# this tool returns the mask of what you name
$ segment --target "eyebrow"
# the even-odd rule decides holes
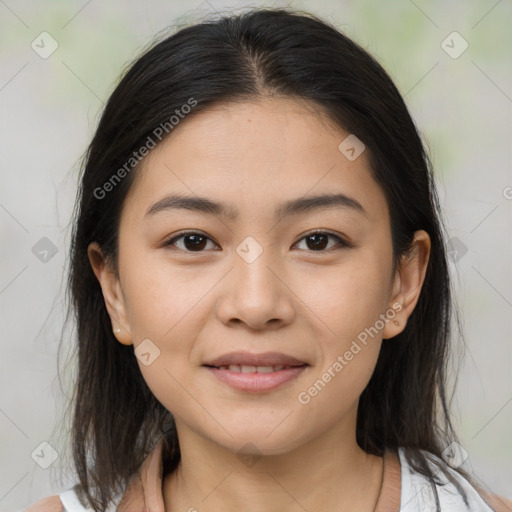
[[[341,193],[335,194],[326,194],[307,197],[302,197],[284,202],[278,205],[275,211],[275,217],[280,220],[286,217],[331,208],[341,208],[354,211],[368,217],[368,213],[361,204],[355,199]],[[235,219],[238,215],[238,210],[233,206],[217,202],[204,197],[194,196],[168,195],[148,208],[145,217],[151,216],[161,212],[173,210],[182,209],[193,211],[200,213],[221,216],[228,219]]]

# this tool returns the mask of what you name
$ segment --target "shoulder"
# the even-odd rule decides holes
[[[458,512],[472,511],[477,512],[512,512],[512,501],[474,486],[461,474],[443,460],[428,452],[421,451],[426,464],[435,476],[433,481],[413,468],[408,460],[405,448],[399,448],[398,453],[401,465],[402,481],[402,505],[401,512],[411,512],[417,510],[424,510],[425,504],[432,504],[434,511],[437,505],[443,510]]]
[[[91,508],[85,506],[80,500],[76,492],[74,487],[57,495],[51,496],[38,501],[25,510],[24,512],[94,512]]]
[[[54,495],[43,499],[33,504],[26,509],[25,512],[63,512],[64,510],[63,505],[58,495]]]

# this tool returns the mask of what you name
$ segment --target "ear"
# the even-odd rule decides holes
[[[419,230],[414,233],[414,238],[411,244],[410,250],[402,257],[399,265],[395,273],[392,292],[388,311],[395,311],[395,316],[391,320],[387,322],[383,331],[383,338],[386,339],[392,338],[402,332],[419,299],[420,294],[425,277],[430,254],[431,243],[430,238],[427,232],[423,230]],[[395,322],[399,323],[398,327]]]
[[[126,306],[124,297],[118,277],[110,261],[106,258],[97,242],[92,242],[88,247],[88,257],[94,273],[100,284],[105,302],[106,307],[112,323],[112,330],[119,342],[125,345],[132,345],[133,341],[126,313]]]

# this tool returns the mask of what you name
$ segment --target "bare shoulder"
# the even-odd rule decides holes
[[[64,510],[63,505],[58,495],[54,495],[43,499],[34,503],[27,508],[24,512],[61,512]]]

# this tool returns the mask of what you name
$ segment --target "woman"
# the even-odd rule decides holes
[[[75,488],[32,505],[29,511],[117,510],[121,511],[300,510],[396,511],[401,510],[512,510],[509,502],[480,488],[461,467],[466,454],[455,439],[446,399],[445,382],[452,312],[451,293],[441,215],[430,162],[405,104],[388,75],[370,55],[333,27],[310,15],[278,10],[257,10],[185,28],[150,49],[132,65],[109,99],[86,158],[73,234],[70,289],[78,323],[78,368],[72,437],[74,460],[80,482]]]

